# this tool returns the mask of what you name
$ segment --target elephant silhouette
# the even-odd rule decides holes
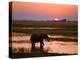
[[[49,41],[49,39],[48,35],[44,33],[39,33],[41,34],[32,34],[30,39],[32,44],[32,48],[35,48],[35,43],[40,42],[40,48],[43,48],[44,44],[43,40],[45,39],[45,40]]]

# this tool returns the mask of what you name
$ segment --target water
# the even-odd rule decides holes
[[[52,41],[50,42],[45,42],[45,46],[44,46],[43,50],[48,53],[62,53],[73,54],[77,53],[77,43],[75,42],[66,42],[56,41]],[[19,49],[23,48],[23,50],[24,48],[26,52],[30,53],[31,53],[31,43],[12,43],[12,48],[17,50],[13,52],[19,52]],[[36,47],[39,48],[40,44],[38,43],[36,43]],[[26,51],[26,50],[27,50],[28,51]]]
[[[77,46],[77,42],[71,41],[65,41],[67,42],[62,41],[58,41],[54,40],[56,41],[52,40],[48,42],[46,41],[44,41],[44,45],[45,44],[43,48],[43,51],[47,53],[53,53],[64,54],[62,53],[69,54],[77,54],[77,48],[78,50]],[[13,53],[21,53],[19,52],[27,53],[31,53],[31,48],[30,35],[26,34],[28,35],[18,33],[17,35],[17,33],[13,33],[12,40],[12,46],[11,45],[10,43],[10,47],[12,47],[12,50]],[[55,38],[66,38],[75,39],[78,37],[73,36],[69,36],[57,35],[51,36],[53,35],[48,35],[49,37],[54,39]],[[38,48],[40,47],[40,43],[36,43],[35,47],[36,45],[36,48]],[[21,41],[21,42],[20,43],[20,41]],[[23,49],[23,50],[22,51],[22,49]]]

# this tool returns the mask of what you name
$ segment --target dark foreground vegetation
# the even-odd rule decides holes
[[[42,53],[44,54],[40,53],[41,54],[33,53],[23,53],[25,54],[21,53],[13,53],[11,57],[9,58],[25,58],[38,57],[44,57],[55,56],[59,56],[72,55],[78,55],[76,54],[64,54],[52,53]]]

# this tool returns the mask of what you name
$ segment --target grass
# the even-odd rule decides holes
[[[52,28],[56,27],[54,28],[61,27],[68,28],[71,27],[69,28],[73,27],[71,28],[77,27],[77,23],[79,23],[77,21],[73,22],[75,21],[65,22],[59,22],[47,21],[21,21],[13,20],[12,22],[12,26],[15,27],[54,27]]]
[[[74,23],[74,21],[66,22],[60,22],[46,21],[21,21],[13,20],[12,23],[12,27],[11,25],[12,29],[12,32],[25,33],[31,34],[34,33],[38,33],[42,32],[43,33],[53,34],[57,34],[60,35],[58,34],[65,35],[69,35],[67,36],[71,35],[74,36],[78,34],[77,30],[78,31],[77,27],[78,29],[78,24],[77,23],[79,22],[75,21]],[[24,28],[30,27],[36,28],[39,27],[37,28],[42,27],[45,28],[43,27],[54,28],[65,28],[63,29],[21,29],[22,27],[26,27]],[[18,28],[19,28],[19,29],[18,30]]]

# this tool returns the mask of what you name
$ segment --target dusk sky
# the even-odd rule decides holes
[[[77,21],[78,19],[78,6],[76,5],[69,5],[57,4],[43,3],[38,3],[24,2],[13,2],[12,7],[12,19],[15,20],[33,20],[31,21],[35,20],[39,21],[40,20],[45,21],[49,20],[47,21],[51,20],[50,21],[54,19],[54,18],[58,18],[59,20],[62,19],[66,18],[67,19],[71,21]]]

